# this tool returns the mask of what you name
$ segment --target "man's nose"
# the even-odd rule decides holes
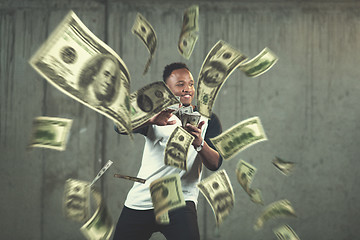
[[[189,85],[185,85],[183,89],[184,93],[185,92],[189,91],[190,87]]]

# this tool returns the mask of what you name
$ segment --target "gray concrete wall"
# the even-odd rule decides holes
[[[116,135],[110,120],[71,99],[53,87],[30,67],[28,60],[68,11],[72,8],[88,28],[117,52],[127,65],[131,75],[131,91],[152,82],[161,80],[163,65],[176,61],[184,61],[189,65],[196,80],[205,55],[219,39],[223,39],[251,58],[267,46],[279,56],[279,61],[270,71],[257,78],[248,78],[238,70],[233,73],[223,87],[215,103],[214,111],[222,122],[224,130],[249,117],[260,116],[269,140],[253,146],[222,165],[230,177],[236,197],[234,209],[218,230],[210,207],[203,196],[199,197],[198,215],[201,239],[276,239],[271,229],[287,222],[302,239],[317,239],[338,240],[356,239],[360,234],[357,221],[360,216],[359,168],[360,116],[360,67],[360,4],[355,1],[342,1],[338,3],[326,1],[232,1],[225,3],[210,1],[200,1],[200,37],[190,61],[184,59],[177,53],[177,44],[184,9],[193,2],[161,1],[109,1],[105,2],[85,0],[81,1],[2,1],[0,5],[0,179],[1,188],[0,209],[1,216],[0,225],[1,239],[84,239],[79,230],[81,225],[67,220],[62,214],[62,196],[66,179],[73,178],[90,181],[109,158],[115,163],[96,186],[102,191],[115,223],[132,182],[112,178],[114,173],[136,175],[140,162],[144,140],[138,135],[132,143],[127,136]],[[266,204],[285,198],[292,202],[299,217],[270,220],[261,231],[255,232],[252,226],[264,207],[253,204],[237,182],[234,169],[240,158],[256,166],[258,170],[252,187],[261,189]],[[32,118],[43,115],[74,118],[71,135],[65,152],[39,149],[25,150],[31,134]],[[142,73],[148,54],[146,47],[130,31],[137,12],[143,14],[152,24],[158,36],[158,48],[148,74],[143,77]],[[290,177],[282,176],[270,162],[276,156],[296,163],[296,169]],[[163,239],[162,235],[156,234],[151,239]],[[209,176],[211,172],[205,171],[203,176]]]

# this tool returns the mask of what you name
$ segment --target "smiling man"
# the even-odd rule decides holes
[[[200,239],[197,219],[197,202],[199,191],[196,186],[201,179],[203,163],[209,170],[216,171],[221,166],[222,158],[211,143],[209,139],[218,135],[222,132],[221,125],[218,118],[213,114],[210,119],[201,117],[198,127],[188,124],[184,127],[188,132],[194,136],[194,140],[188,152],[187,159],[187,171],[164,164],[164,153],[167,142],[171,134],[177,126],[182,126],[181,120],[176,116],[171,113],[171,110],[164,110],[152,118],[142,126],[133,132],[144,135],[145,139],[145,145],[140,169],[137,176],[146,180],[145,184],[135,182],[128,194],[121,214],[117,224],[114,236],[114,240],[126,239],[137,239],[141,240],[149,239],[154,232],[160,232],[169,240],[196,240]],[[167,225],[161,225],[156,222],[149,187],[150,183],[159,178],[175,173],[179,174],[181,181],[183,195],[186,202],[186,206],[169,212],[170,223]],[[193,77],[188,68],[184,63],[173,63],[166,66],[163,73],[163,80],[169,88],[175,95],[180,97],[181,103],[185,106],[192,106],[196,112],[196,107],[191,104],[195,93]]]

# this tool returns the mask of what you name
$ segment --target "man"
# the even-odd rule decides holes
[[[216,116],[212,115],[210,120],[201,117],[198,127],[188,124],[184,127],[188,132],[194,136],[194,140],[188,152],[187,165],[187,171],[164,164],[164,151],[168,140],[172,132],[178,126],[182,126],[181,121],[177,116],[173,115],[171,110],[164,110],[150,119],[147,123],[133,132],[143,134],[145,138],[145,144],[141,166],[137,177],[147,179],[146,184],[135,183],[129,192],[115,230],[114,240],[126,239],[127,240],[134,239],[138,240],[149,239],[154,232],[160,232],[169,240],[200,240],[197,218],[196,205],[199,192],[196,186],[200,180],[202,171],[202,164],[212,171],[216,171],[221,166],[222,158],[208,139],[216,136],[221,133],[221,124]],[[179,173],[184,197],[187,206],[169,211],[170,224],[166,225],[161,225],[156,223],[154,213],[149,187],[150,183],[157,179],[173,173]],[[181,103],[185,106],[190,106],[195,93],[194,82],[193,78],[187,66],[182,63],[173,63],[165,67],[163,75],[163,79],[168,87],[175,95],[180,97]]]
[[[80,77],[79,85],[80,89],[83,93],[83,97],[85,101],[94,106],[107,106],[111,104],[115,99],[118,92],[119,82],[119,70],[117,60],[109,55],[99,55],[89,63],[87,68],[83,71]]]

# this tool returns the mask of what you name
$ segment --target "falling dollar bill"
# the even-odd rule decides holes
[[[224,41],[220,40],[214,46],[208,54],[202,65],[199,76],[197,87],[197,104],[198,110],[204,117],[210,118],[212,112],[212,108],[219,92],[222,86],[231,73],[242,63],[246,58],[241,52],[234,48]]]
[[[199,123],[201,116],[202,115],[198,112],[193,112],[191,113],[186,113],[182,114],[181,120],[183,128],[184,127],[185,127],[187,123],[191,124],[193,126],[197,127]]]
[[[102,176],[113,163],[111,160],[108,160],[108,161],[105,165],[99,172],[91,183],[92,186],[101,176]]]
[[[292,162],[288,162],[283,160],[278,157],[275,157],[272,162],[275,167],[280,170],[283,174],[287,176],[292,172],[294,167],[294,163]]]
[[[255,174],[257,170],[255,167],[248,163],[243,160],[240,160],[237,166],[236,172],[238,181],[242,187],[247,193],[250,197],[252,202],[259,204],[263,204],[263,200],[262,198],[261,191],[258,189],[254,190],[250,188],[250,186],[253,180]]]
[[[144,184],[146,180],[147,179],[143,179],[131,176],[124,175],[118,174],[114,174],[114,177],[119,178],[125,179],[137,182]]]
[[[254,230],[258,230],[262,228],[264,224],[264,222],[272,218],[285,217],[289,217],[291,216],[296,217],[296,213],[291,204],[287,199],[283,199],[285,200],[280,200],[272,203],[265,207],[265,209],[257,220],[254,226]]]
[[[283,225],[275,229],[273,229],[274,234],[276,235],[279,240],[300,240],[300,239],[293,229],[288,225]]]
[[[71,126],[73,120],[69,119],[52,117],[48,117],[42,116],[44,117],[39,117],[35,118],[33,122],[32,137],[30,142],[29,147],[35,147],[48,148],[62,151],[65,150]]]
[[[132,28],[132,33],[138,36],[143,42],[146,46],[150,54],[150,56],[146,64],[143,74],[146,74],[148,70],[155,52],[157,44],[157,39],[156,34],[153,28],[150,23],[146,20],[144,16],[143,16],[139,13],[138,12],[134,23],[134,24]]]
[[[164,82],[159,81],[147,85],[142,88],[131,94],[130,98],[131,112],[131,123],[133,129],[137,128],[146,122],[152,117],[156,114],[170,106],[176,104],[180,104],[178,99],[165,84]],[[121,126],[117,125],[119,131],[122,133],[126,132],[126,129],[122,128]]]
[[[261,141],[267,140],[265,133],[260,120],[258,117],[252,117],[241,122],[235,125],[221,134],[216,137],[209,139],[214,145],[224,159],[227,160],[229,159],[239,152]]]
[[[49,82],[62,92],[94,110],[108,117],[121,126],[129,133],[131,132],[130,109],[129,99],[130,77],[129,72],[125,64],[119,56],[109,47],[92,33],[80,20],[73,11],[70,11],[46,41],[33,56],[29,62],[32,67]]]
[[[82,222],[86,220],[90,217],[90,182],[82,181],[74,179],[68,179],[65,184],[64,190],[63,207],[63,211],[66,218],[70,219],[75,221]]]
[[[243,63],[239,66],[239,69],[244,72],[247,76],[252,77],[256,77],[266,72],[278,61],[278,57],[268,48],[266,47],[255,57],[247,62]]]
[[[205,179],[202,180],[197,186],[205,197],[209,203],[212,208],[218,227],[222,223],[223,219],[229,214],[234,205],[234,192],[231,183],[227,174],[225,170],[221,170],[214,173]]]
[[[101,196],[101,195],[97,190],[93,190],[92,193],[97,205],[97,208],[95,212],[91,218],[80,228],[80,230],[85,237],[89,240],[106,240],[110,239],[111,236],[114,229],[114,226],[112,221],[112,217],[110,216],[104,201]]]
[[[189,59],[192,53],[196,43],[198,39],[198,34],[199,26],[198,22],[199,10],[199,6],[195,5],[192,6],[185,10],[183,18],[183,23],[182,30],[180,34],[178,45],[178,49],[180,53],[184,58]]]
[[[157,223],[166,223],[166,216],[163,215],[174,209],[185,206],[185,201],[183,196],[180,178],[178,174],[173,174],[158,179],[154,181],[150,184],[150,190],[152,201],[154,208],[154,212],[156,219]]]
[[[168,225],[170,222],[170,220],[168,212],[167,212],[162,215],[158,217],[160,218],[156,221],[160,224],[163,225]]]
[[[192,143],[194,139],[194,137],[183,128],[179,125],[172,133],[168,140],[165,150],[165,154],[164,161],[165,165],[173,166],[184,170],[187,171],[187,160],[188,150]]]

